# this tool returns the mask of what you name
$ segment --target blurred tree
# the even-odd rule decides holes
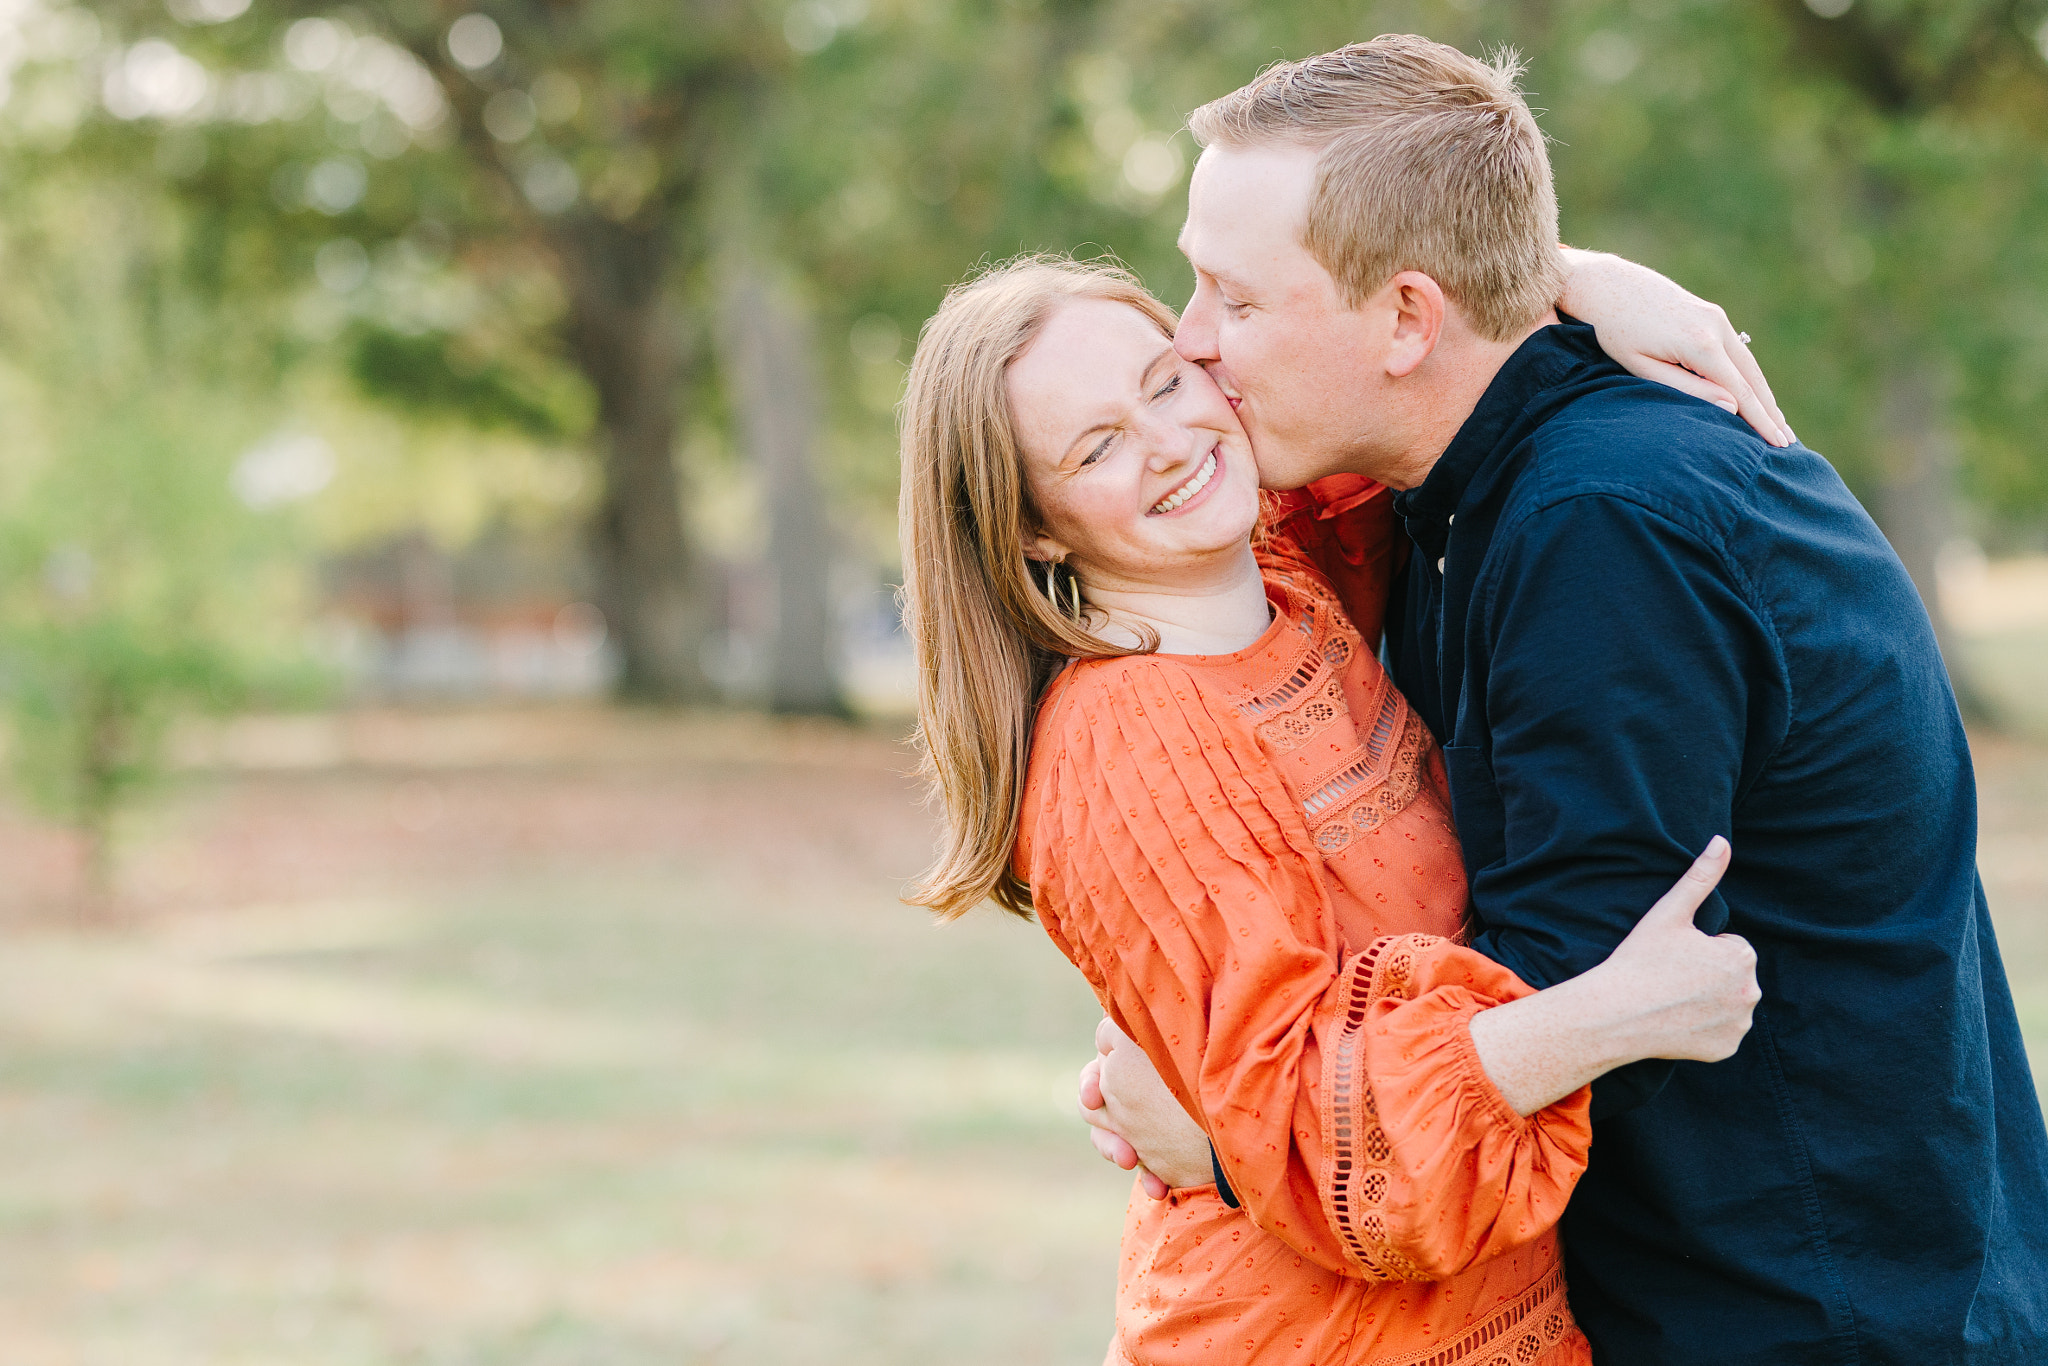
[[[476,268],[547,268],[562,291],[561,351],[594,392],[604,481],[590,536],[601,606],[622,647],[626,694],[663,701],[707,696],[700,656],[709,625],[685,528],[676,451],[678,411],[703,348],[703,329],[686,309],[705,253],[701,210],[711,172],[730,144],[729,112],[734,92],[782,53],[744,7],[713,3],[687,7],[626,2],[546,6],[499,4],[468,12],[449,6],[389,6],[300,20],[289,33],[320,33],[368,21],[433,75],[453,124],[430,173],[441,177],[422,198],[456,210],[441,215]]]
[[[850,715],[838,678],[830,585],[835,544],[813,460],[822,416],[816,340],[810,307],[793,281],[777,277],[758,262],[742,257],[728,263],[722,364],[741,441],[762,474],[769,517],[767,559],[774,590],[774,624],[769,653],[769,706],[782,714]]]
[[[1568,239],[1636,255],[1722,302],[1757,338],[1756,348],[1801,436],[1831,457],[1874,510],[1925,597],[1966,707],[1982,708],[1956,650],[1935,585],[1937,559],[1957,529],[1957,481],[1981,502],[1979,525],[2042,520],[2048,459],[2036,436],[2048,414],[2048,357],[2038,321],[2048,314],[2048,254],[2037,226],[2048,214],[2048,57],[2035,40],[2044,7],[2001,0],[1787,0],[1741,8],[1601,2],[1547,8],[1531,80],[1550,112]]]
[[[318,674],[296,651],[305,585],[280,506],[319,489],[332,467],[319,442],[286,434],[259,441],[276,410],[261,391],[275,364],[265,355],[261,311],[222,309],[223,295],[193,286],[194,266],[216,263],[210,245],[162,199],[87,178],[49,174],[11,184],[0,199],[0,244],[13,280],[0,300],[0,451],[0,682],[13,714],[11,762],[30,799],[82,835],[84,908],[102,918],[113,908],[117,821],[129,800],[159,774],[167,728],[179,714],[233,705],[248,697],[303,698]]]
[[[556,437],[576,434],[580,405],[562,401],[549,372],[568,368],[589,388],[602,481],[588,537],[603,610],[624,656],[623,691],[657,701],[706,697],[700,652],[709,623],[686,522],[676,453],[679,407],[703,390],[703,203],[711,175],[731,151],[736,94],[788,62],[789,45],[748,7],[709,0],[683,8],[632,0],[552,5],[288,4],[252,10],[245,0],[180,0],[165,11],[144,0],[96,7],[114,42],[87,55],[104,77],[101,104],[160,167],[186,157],[176,181],[187,198],[222,216],[271,215],[285,252],[280,282],[310,254],[323,285],[350,300],[352,372],[367,389],[403,405]]]

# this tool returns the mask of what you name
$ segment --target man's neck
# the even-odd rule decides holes
[[[1543,318],[1506,341],[1492,341],[1460,327],[1456,335],[1447,335],[1410,381],[1416,382],[1399,449],[1383,452],[1373,477],[1397,491],[1413,488],[1422,484],[1470,417],[1500,369],[1532,334],[1559,321],[1554,312],[1547,312]]]

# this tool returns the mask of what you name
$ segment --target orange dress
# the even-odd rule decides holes
[[[1585,1090],[1525,1119],[1486,1080],[1468,1031],[1473,1013],[1530,992],[1511,972],[1459,944],[1468,896],[1440,756],[1375,657],[1394,535],[1386,490],[1357,483],[1321,510],[1298,498],[1259,553],[1274,621],[1257,643],[1232,656],[1141,656],[1070,664],[1049,687],[1035,725],[1016,861],[1048,934],[1089,979],[1108,1014],[1143,1047],[1181,1103],[1204,1123],[1242,1209],[1227,1207],[1210,1184],[1154,1201],[1134,1189],[1126,1220],[1111,1363],[1288,1366],[1560,1366],[1592,1360],[1567,1308],[1555,1224],[1584,1166],[1591,1137]]]

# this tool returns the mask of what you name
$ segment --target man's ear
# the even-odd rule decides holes
[[[1379,299],[1389,318],[1391,333],[1385,358],[1386,372],[1393,378],[1404,378],[1413,373],[1434,350],[1442,334],[1447,314],[1447,302],[1440,284],[1426,274],[1413,270],[1396,273],[1382,288]]]

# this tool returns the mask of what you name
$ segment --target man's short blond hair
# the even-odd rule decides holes
[[[1398,271],[1415,270],[1434,278],[1482,336],[1509,340],[1534,325],[1555,302],[1562,289],[1556,199],[1543,135],[1517,86],[1523,66],[1506,50],[1489,62],[1415,35],[1385,36],[1270,69],[1245,86],[1194,111],[1188,125],[1200,145],[1237,148],[1292,144],[1321,151],[1302,245],[1334,277],[1350,306],[1358,306]]]

